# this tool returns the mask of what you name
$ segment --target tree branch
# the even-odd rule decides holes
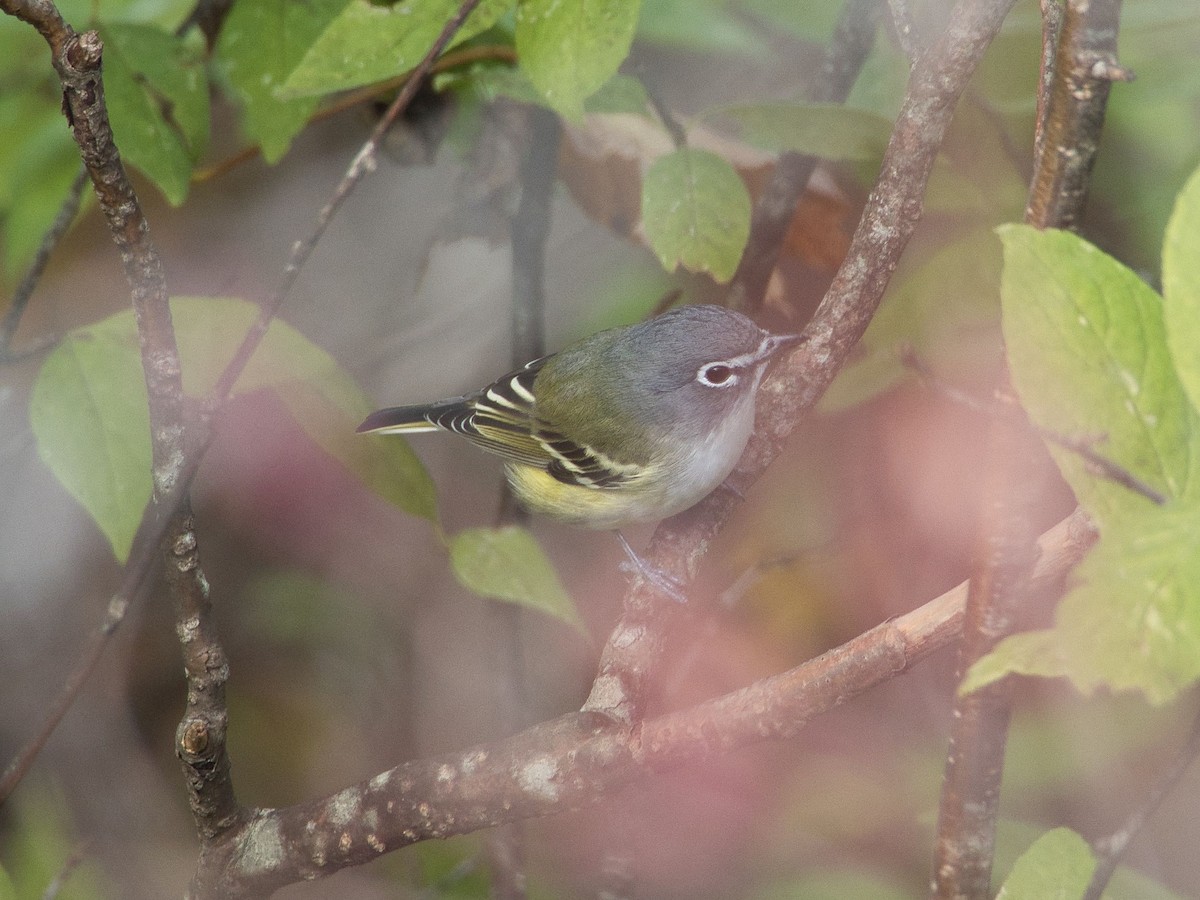
[[[1043,35],[1060,34],[1053,65],[1047,68],[1045,47],[1042,72],[1052,71],[1048,98],[1039,104],[1045,128],[1039,130],[1038,153],[1025,219],[1037,227],[1071,227],[1082,213],[1104,116],[1110,68],[1115,67],[1117,20],[1121,0],[1068,1],[1060,29],[1051,17],[1044,22]],[[980,551],[973,572],[958,666],[959,676],[1015,629],[1019,611],[1031,594],[1028,578],[1036,558],[1032,520],[1038,492],[1029,471],[1041,451],[1035,431],[1022,415],[1019,422],[994,419],[989,437]],[[984,898],[989,896],[997,814],[1011,707],[1011,680],[1007,679],[956,699],[940,806],[931,895],[941,898]],[[1000,386],[1007,389],[1007,375]]]
[[[53,222],[43,237],[30,266],[15,292],[9,308],[0,324],[0,362],[11,360],[24,356],[28,351],[15,355],[11,349],[11,342],[38,282],[45,270],[51,254],[70,227],[78,212],[84,187],[88,180],[88,172],[81,167],[79,173],[73,181]]]
[[[1074,228],[1082,214],[1102,127],[1111,82],[1132,80],[1132,73],[1117,63],[1117,37],[1121,0],[1067,0],[1052,68],[1051,90],[1039,112],[1042,128],[1025,220],[1037,227]],[[1043,31],[1051,32],[1054,22],[1048,22]]]
[[[958,678],[1015,629],[1019,610],[1030,594],[1030,576],[1037,558],[1031,512],[1041,493],[1041,484],[1030,472],[1045,451],[1023,420],[1019,422],[996,419],[991,423],[983,489],[985,504],[980,523],[981,534],[968,595],[962,645],[959,649],[957,670]],[[956,698],[940,804],[931,895],[941,898],[989,898],[996,823],[1011,705],[1011,680],[1007,680]]]
[[[129,286],[139,336],[140,356],[147,389],[151,428],[153,494],[135,541],[135,551],[120,592],[111,600],[103,623],[36,736],[21,752],[6,772],[0,791],[0,802],[9,795],[61,719],[98,660],[110,636],[122,620],[129,600],[139,593],[151,569],[160,538],[169,547],[180,535],[171,533],[168,524],[173,509],[187,509],[182,378],[162,264],[136,194],[125,171],[108,120],[101,69],[102,43],[94,31],[78,34],[63,20],[53,3],[2,0],[0,8],[34,26],[47,41],[63,89],[63,109],[121,258]],[[195,568],[192,577],[202,577]]]
[[[895,124],[875,188],[871,192],[847,256],[806,331],[808,340],[768,375],[759,393],[756,432],[731,479],[739,486],[753,482],[781,451],[784,441],[830,384],[874,314],[889,279],[921,215],[925,186],[958,98],[1014,0],[963,0],[952,10],[946,30],[913,69],[905,102]],[[626,598],[624,615],[603,650],[599,673],[583,710],[602,712],[629,726],[638,721],[645,710],[647,681],[661,650],[670,619],[680,614],[679,604],[663,600],[653,588],[636,581]],[[740,493],[719,489],[694,508],[659,525],[646,556],[648,563],[683,584],[690,582],[708,545],[732,515]]]
[[[257,897],[297,880],[322,877],[424,839],[444,838],[523,819],[565,811],[612,794],[640,777],[716,753],[765,740],[792,737],[816,716],[905,671],[959,636],[967,587],[966,582],[912,612],[883,623],[847,643],[796,668],[703,703],[626,729],[605,716],[578,712],[536,725],[504,741],[403,764],[324,798],[289,807],[254,811],[245,823],[204,847],[192,896]],[[1095,536],[1084,516],[1077,515],[1062,521],[1043,536],[1034,581],[1041,589],[1054,590],[1089,548]]]

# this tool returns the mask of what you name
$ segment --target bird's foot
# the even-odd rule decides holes
[[[616,530],[617,537],[627,557],[627,561],[620,564],[619,568],[623,572],[641,577],[664,594],[682,605],[687,602],[687,597],[683,590],[683,585],[676,579],[664,571],[649,564],[638,555],[621,532]]]

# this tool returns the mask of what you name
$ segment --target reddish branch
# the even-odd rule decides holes
[[[1082,213],[1112,77],[1128,75],[1116,63],[1116,39],[1120,0],[1069,0],[1060,24],[1055,14],[1044,21],[1043,79],[1033,180],[1025,220],[1036,227],[1073,227]],[[1011,705],[1011,685],[1005,680],[956,700],[942,793],[931,892],[938,898],[984,898],[989,896],[996,824]],[[959,660],[960,675],[1015,629],[1019,609],[1030,597],[1029,574],[1036,558],[1032,520],[1038,497],[1030,473],[1039,450],[1035,433],[1027,424],[995,419],[989,439],[981,545],[973,571]],[[1059,39],[1051,63],[1048,49],[1057,33]]]
[[[809,340],[776,369],[760,390],[757,431],[732,478],[740,486],[754,481],[781,451],[784,441],[827,388],[872,318],[895,266],[922,213],[924,192],[934,161],[957,102],[979,60],[999,28],[1014,0],[965,0],[953,7],[946,30],[913,68],[904,105],[896,121],[877,182],[869,197],[845,260],[806,331]],[[584,710],[603,712],[628,725],[641,719],[645,707],[647,682],[678,606],[645,585],[635,585],[627,598],[623,618],[604,648],[598,675]],[[660,525],[646,555],[648,562],[683,585],[690,582],[709,544],[730,517],[739,499],[735,491],[719,490],[693,509]]]

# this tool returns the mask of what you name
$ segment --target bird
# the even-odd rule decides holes
[[[431,403],[384,408],[370,414],[357,429],[358,433],[397,434],[443,431],[456,433],[505,460],[506,477],[517,499],[530,511],[578,526],[609,530],[660,520],[690,508],[718,487],[735,467],[753,431],[755,398],[767,365],[777,354],[802,342],[801,334],[771,334],[739,312],[715,305],[684,305],[641,323],[600,331],[554,354],[537,359],[470,394]]]

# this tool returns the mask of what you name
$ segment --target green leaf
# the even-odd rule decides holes
[[[48,229],[54,220],[81,165],[79,152],[72,139],[58,98],[0,91],[0,167],[0,220],[4,228],[3,270],[8,280],[15,283],[25,272]],[[92,191],[86,190],[83,199],[86,203]]]
[[[729,10],[727,0],[654,0],[643,5],[640,15],[637,30],[639,44],[648,42],[693,52],[718,52],[736,54],[756,54],[762,51],[762,37],[746,20],[739,10]]]
[[[329,93],[389,79],[415,67],[425,55],[460,5],[459,0],[398,0],[387,5],[366,0],[342,0],[342,10],[325,28],[278,91],[277,96],[291,98]],[[455,35],[449,46],[455,46],[492,26],[512,5],[513,0],[483,0]]]
[[[452,568],[461,584],[480,595],[532,608],[553,616],[582,631],[582,621],[573,603],[534,537],[526,529],[510,526],[499,528],[475,528],[462,531],[450,538],[449,548]]]
[[[1196,498],[1200,463],[1199,422],[1177,378],[1166,345],[1161,298],[1134,273],[1073,234],[1059,231],[1040,232],[1025,226],[1005,226],[999,230],[1005,251],[1001,285],[1004,333],[1015,384],[1031,417],[1042,427],[1074,439],[1101,438],[1095,450],[1171,498]],[[1145,506],[1149,501],[1112,481],[1095,476],[1078,454],[1052,447],[1056,461],[1080,502],[1102,525],[1119,512]]]
[[[87,510],[109,541],[119,562],[127,560],[135,530],[151,495],[151,457],[147,403],[131,312],[118,330],[110,319],[69,335],[46,359],[38,374],[31,397],[30,418],[41,458],[73,497]]]
[[[756,146],[772,151],[789,150],[835,161],[878,163],[887,145],[892,128],[892,121],[874,112],[837,105],[801,104],[778,102],[766,102],[725,107],[714,110],[712,114],[737,122],[744,139]]]
[[[1087,842],[1075,832],[1066,828],[1058,828],[1045,833],[1017,860],[997,895],[996,900],[1074,900],[1084,894],[1096,863]]]
[[[1196,170],[1180,193],[1167,227],[1163,249],[1163,273],[1164,307],[1168,341],[1176,369],[1194,409],[1200,409],[1200,283],[1200,190],[1200,169]]]
[[[271,164],[283,156],[294,138],[304,127],[319,101],[316,97],[282,100],[275,93],[325,28],[345,6],[345,0],[310,0],[302,4],[289,0],[238,0],[223,24],[216,50],[216,58],[243,108],[245,129],[250,138],[261,146],[264,159]]]
[[[736,270],[749,235],[751,204],[746,187],[732,166],[722,158],[707,151],[680,149],[659,158],[651,166],[643,182],[642,214],[646,236],[665,269],[672,272],[679,264],[690,271],[708,272],[719,282],[727,282]]]
[[[373,408],[345,372],[338,369],[318,381],[312,379],[291,381],[277,385],[275,389],[297,422],[315,443],[349,469],[363,484],[387,501],[413,515],[432,520],[436,519],[436,496],[431,479],[405,440],[394,440],[394,435],[358,435],[354,430]],[[344,403],[330,395],[336,391],[344,394]],[[343,390],[337,391],[339,381]]]
[[[151,491],[149,422],[133,311],[126,311],[71,333],[46,359],[34,385],[30,415],[41,456],[67,491],[82,504],[108,539],[118,560],[124,562]],[[435,508],[433,485],[405,440],[370,440],[354,435],[354,429],[372,407],[335,360],[293,328],[276,319],[236,385],[235,395],[267,387],[278,391],[298,422],[316,443],[348,467],[368,487],[410,513],[433,519]],[[197,398],[207,397],[259,311],[256,305],[233,298],[173,298],[171,305],[182,362],[185,394]]]
[[[1053,629],[1012,636],[972,667],[959,690],[966,693],[1012,672],[1048,677],[1067,676],[1084,693],[1103,686],[1116,690],[1139,690],[1155,705],[1170,701],[1200,677],[1200,556],[1193,551],[1200,541],[1200,509],[1194,504],[1175,503],[1165,507],[1153,507],[1125,516],[1106,529],[1100,542],[1074,573],[1080,582],[1059,605]]]
[[[186,198],[193,166],[207,145],[209,121],[208,83],[202,62],[177,36],[149,25],[109,24],[101,32],[105,43],[104,66],[106,97],[115,138],[123,157],[146,174],[160,188],[170,203],[178,206]]]
[[[520,0],[517,8],[515,40],[519,64],[551,108],[567,119],[577,120],[583,116],[583,101],[611,79],[628,54],[637,24],[640,0],[577,0],[567,3],[556,0]]]

